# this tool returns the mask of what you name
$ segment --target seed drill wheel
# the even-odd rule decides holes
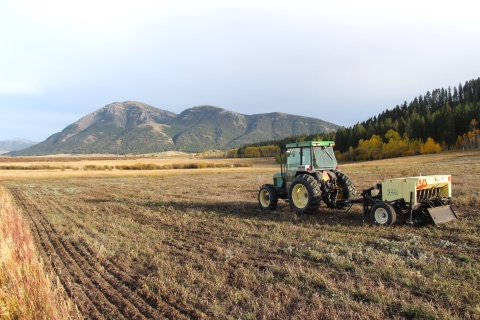
[[[372,217],[372,221],[376,224],[382,226],[389,226],[395,223],[396,219],[396,213],[393,207],[389,204],[385,202],[377,202],[372,208],[371,213]]]
[[[278,196],[276,190],[274,186],[269,184],[264,184],[266,185],[262,185],[259,191],[258,196],[258,200],[260,205],[262,209],[267,210],[273,210],[276,208],[278,201]]]
[[[293,209],[298,213],[312,213],[319,209],[321,197],[321,192],[320,187],[317,180],[310,176],[306,174],[302,174],[294,178],[289,188],[288,195],[289,202],[292,209]]]

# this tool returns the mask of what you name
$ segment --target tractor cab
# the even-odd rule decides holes
[[[302,142],[290,143],[286,145],[286,161],[285,170],[274,175],[274,185],[277,187],[282,187],[285,182],[285,188],[288,188],[292,180],[299,174],[313,174],[327,170],[330,171],[336,171],[338,168],[338,164],[333,150],[334,142],[332,141],[306,141]]]
[[[287,171],[298,172],[308,171],[309,172],[313,171],[334,170],[338,168],[337,162],[333,151],[334,141],[308,141],[306,142],[291,143],[286,145],[287,149],[286,153],[287,159]]]

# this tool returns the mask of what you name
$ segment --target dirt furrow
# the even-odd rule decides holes
[[[144,319],[144,315],[127,299],[123,298],[121,294],[118,290],[102,277],[100,273],[85,260],[72,244],[63,237],[57,233],[53,224],[51,224],[44,216],[43,221],[47,225],[47,229],[54,233],[56,237],[61,243],[65,249],[78,265],[81,265],[83,273],[87,276],[95,287],[99,289],[108,300],[113,305],[128,319]],[[47,199],[48,208],[52,209],[52,201]]]
[[[17,189],[13,193],[14,195],[27,211],[37,228],[44,248],[48,248],[47,255],[53,258],[54,268],[58,274],[63,275],[65,271],[70,275],[65,277],[71,288],[69,291],[73,294],[79,291],[83,291],[90,303],[82,299],[78,306],[80,310],[85,316],[93,318],[102,318],[104,317],[120,319],[124,319],[128,318],[123,315],[116,306],[105,297],[103,288],[98,288],[94,282],[83,271],[86,266],[80,264],[72,257],[59,239],[57,234],[51,229],[50,225],[43,216],[40,209],[38,209],[37,205],[31,202],[25,194]],[[88,305],[92,303],[95,307],[95,311]],[[58,260],[62,260],[61,264]]]
[[[134,279],[126,273],[122,271],[110,261],[106,259],[101,259],[99,262],[109,273],[113,275],[139,296],[151,306],[162,313],[163,316],[174,319],[187,319],[191,317],[196,318],[201,318],[202,312],[185,305],[178,305],[178,303],[172,302],[170,297],[163,297],[165,300],[153,293],[145,286],[140,286],[137,280]],[[87,246],[83,249],[86,250],[88,255],[95,255]]]
[[[82,314],[92,319],[102,319],[103,317],[81,286],[75,281],[75,275],[69,269],[68,264],[66,265],[64,260],[60,257],[50,239],[43,225],[36,217],[41,214],[38,209],[29,200],[22,192],[17,189],[10,189],[11,193],[17,201],[17,205],[21,208],[25,216],[29,218],[31,223],[34,227],[34,238],[38,241],[36,244],[47,267],[55,272],[64,288],[77,306]]]
[[[75,261],[78,264],[82,266],[82,270],[87,277],[88,277],[95,287],[99,289],[110,302],[118,308],[121,313],[124,314],[127,319],[143,319],[142,315],[136,307],[131,302],[124,298],[120,292],[118,286],[113,286],[100,275],[95,268],[93,268],[90,264],[76,249],[72,244],[64,240],[59,236],[60,241],[65,249]],[[55,229],[50,225],[51,230],[55,233]]]
[[[140,287],[139,283],[126,273],[122,271],[107,259],[97,259],[94,252],[85,244],[81,244],[75,244],[76,249],[90,265],[98,271],[103,277],[107,281],[120,292],[123,296],[134,304],[146,317],[155,319],[167,317],[177,319],[186,319],[192,317],[196,318],[201,317],[202,312],[185,305],[179,306],[174,303],[164,301],[145,287]],[[72,215],[65,214],[67,211],[78,214],[77,210],[69,205],[64,207],[50,200],[50,205],[55,207],[69,220],[78,227],[83,227]]]
[[[146,317],[154,319],[159,319],[167,317],[170,318],[180,319],[184,318],[181,312],[167,304],[162,300],[160,299],[146,288],[139,288],[139,283],[115,266],[108,259],[96,259],[93,252],[88,247],[78,244],[77,249],[84,257],[92,263],[96,263],[98,270],[103,269],[102,276],[113,285],[114,284],[119,292],[120,292],[132,302]]]
[[[157,310],[156,310],[145,300],[140,297],[136,292],[138,284],[124,272],[120,271],[118,268],[114,267],[112,263],[105,259],[98,259],[93,252],[85,243],[73,243],[68,245],[74,246],[74,251],[81,255],[81,259],[85,260],[91,268],[95,269],[98,274],[114,288],[127,300],[135,306],[145,317],[153,319],[160,319],[166,317],[170,317],[181,318],[181,313],[165,304],[161,310],[168,310],[162,314]],[[72,207],[63,207],[51,200],[49,200],[50,208],[55,208],[74,224],[78,227],[78,224],[69,212],[76,212]],[[156,301],[155,306],[158,306],[160,303]],[[55,230],[55,225],[51,227]],[[148,300],[153,300],[150,296]]]

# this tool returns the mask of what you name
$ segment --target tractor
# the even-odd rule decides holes
[[[403,178],[387,179],[383,182],[363,191],[360,198],[356,198],[356,191],[353,183],[347,175],[339,170],[336,158],[333,151],[334,141],[305,141],[286,144],[286,151],[281,155],[280,172],[273,175],[273,184],[265,184],[261,186],[258,195],[258,201],[261,208],[265,210],[275,210],[279,199],[284,199],[289,203],[291,208],[299,214],[316,212],[323,201],[328,208],[339,210],[356,203],[363,204],[364,217],[370,216],[374,224],[384,226],[393,225],[397,220],[397,216],[401,216],[406,224],[419,225],[431,222],[438,224],[458,219],[451,206],[451,175],[443,175],[419,176]]]
[[[286,199],[297,213],[314,213],[319,207],[322,201],[330,208],[338,208],[345,205],[336,202],[339,200],[345,200],[354,199],[356,196],[354,185],[348,176],[339,170],[336,158],[333,149],[334,141],[306,141],[287,144],[285,153],[286,157],[286,163],[282,160],[280,166],[281,172],[273,175],[273,184],[266,184],[261,186],[258,196],[259,203],[262,208],[272,210],[276,208],[279,199]]]

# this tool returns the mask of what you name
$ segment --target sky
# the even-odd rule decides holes
[[[0,0],[0,140],[22,138],[40,142],[86,115],[114,102],[137,101],[176,113],[200,105],[212,105],[243,114],[279,112],[318,118],[347,128],[436,88],[447,88],[480,77],[480,1],[409,1],[301,1],[222,0],[170,1],[114,1]]]

